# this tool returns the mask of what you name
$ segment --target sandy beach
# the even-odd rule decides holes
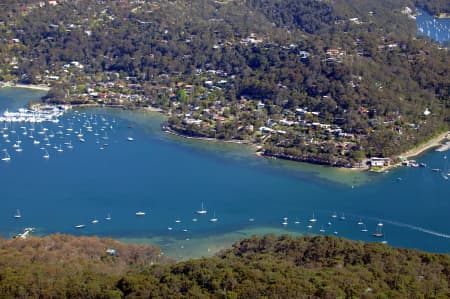
[[[418,156],[431,149],[440,146],[444,140],[450,138],[450,131],[442,133],[428,141],[427,142],[413,148],[395,157],[399,157],[400,157],[408,159]],[[402,165],[401,162],[398,162],[382,168],[376,169],[376,172],[383,172],[388,170],[394,168],[398,167]]]
[[[10,86],[10,87],[17,88],[22,88],[35,90],[48,91],[52,88],[51,87],[44,85],[38,85],[19,84],[15,84]]]
[[[158,112],[162,113],[165,111],[163,110],[162,109],[149,106],[147,107],[146,107],[143,109],[149,111],[154,112]]]
[[[428,150],[432,148],[437,147],[446,139],[450,137],[450,132],[445,132],[441,134],[432,139],[427,142],[412,149],[406,152],[399,155],[400,157],[411,158],[419,155]]]

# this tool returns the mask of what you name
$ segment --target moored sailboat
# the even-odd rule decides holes
[[[207,211],[204,207],[203,203],[202,201],[201,208],[201,209],[196,211],[196,213],[202,215],[207,214]]]
[[[213,216],[210,220],[210,222],[214,222],[213,223],[218,221],[218,219],[215,214],[215,212],[213,212]]]
[[[13,218],[18,219],[20,219],[22,217],[19,209],[17,209],[15,214],[14,214]]]
[[[384,236],[383,232],[382,234],[381,226],[377,225],[376,232],[371,235],[378,238],[380,238]]]
[[[2,161],[10,161],[11,159],[11,158],[7,150],[5,148],[4,153],[5,151],[5,155],[2,159]]]

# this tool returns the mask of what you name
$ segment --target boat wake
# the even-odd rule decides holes
[[[443,238],[450,239],[450,235],[448,234],[438,232],[428,229],[416,226],[409,224],[383,219],[377,219],[377,220],[394,225],[395,226],[407,228],[425,233],[439,237]]]

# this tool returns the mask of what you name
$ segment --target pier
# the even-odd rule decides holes
[[[14,238],[18,238],[25,239],[28,237],[29,237],[30,234],[35,231],[35,228],[31,227],[26,227],[28,228],[25,228],[23,232],[16,235]]]

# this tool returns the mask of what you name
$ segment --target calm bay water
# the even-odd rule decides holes
[[[238,239],[255,234],[269,233],[320,234],[320,230],[355,240],[382,241],[371,236],[381,220],[386,241],[393,246],[410,247],[436,252],[450,252],[450,180],[445,180],[441,173],[432,172],[431,168],[449,169],[446,154],[432,151],[417,159],[428,164],[427,168],[401,168],[382,174],[348,171],[256,157],[251,147],[240,145],[190,140],[163,133],[159,127],[164,117],[157,113],[124,111],[103,109],[83,109],[78,112],[71,111],[62,117],[59,124],[35,125],[34,139],[43,139],[37,132],[45,127],[56,135],[49,140],[52,146],[35,145],[20,127],[25,125],[29,134],[30,124],[17,124],[8,127],[8,138],[0,137],[0,149],[7,149],[12,158],[10,162],[0,161],[0,189],[2,207],[0,211],[0,236],[11,237],[29,226],[36,227],[38,236],[58,232],[71,234],[107,236],[127,241],[152,243],[161,247],[166,254],[180,258],[208,255]],[[40,92],[17,89],[0,89],[0,113],[7,108],[12,111],[41,96]],[[17,153],[12,146],[18,135],[22,142],[23,152]],[[207,215],[195,214],[203,202],[208,211]],[[81,127],[86,142],[81,142],[75,136]],[[93,132],[87,132],[83,126],[87,121],[94,126]],[[42,147],[48,148],[50,159],[44,160]],[[18,220],[13,218],[16,209],[20,209],[22,218]],[[369,232],[361,232],[363,225],[356,224],[361,218]],[[74,147],[71,151],[63,144],[70,140]],[[135,216],[136,211],[145,211],[146,217]],[[318,221],[308,228],[313,214]],[[208,220],[215,214],[219,221],[213,223]],[[74,225],[85,224],[86,228],[77,230]],[[59,147],[60,143],[65,152],[58,152],[53,146]],[[284,216],[288,218],[287,225],[282,225]],[[112,221],[104,220],[109,212]],[[339,216],[335,219],[331,217],[334,211]],[[134,142],[127,141],[127,137],[134,137]],[[90,222],[95,219],[100,220],[96,225]],[[73,127],[73,134],[66,130]],[[338,220],[343,214],[346,220]]]
[[[432,39],[441,43],[446,41],[450,41],[450,18],[434,18],[433,16],[422,10],[418,10],[419,14],[416,18],[417,30],[417,35],[427,35]]]

